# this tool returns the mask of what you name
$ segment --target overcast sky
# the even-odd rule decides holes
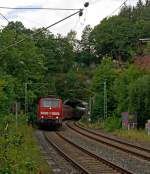
[[[89,24],[93,27],[98,24],[99,24],[101,20],[105,17],[109,15],[125,1],[123,0],[87,0],[90,3],[89,7],[84,12],[83,16],[79,18],[79,16],[77,15],[51,28],[50,31],[54,33],[55,34],[59,33],[63,35],[65,35],[71,30],[75,30],[78,34],[78,38],[79,38],[85,26]],[[6,16],[9,21],[20,21],[28,28],[32,28],[45,27],[61,19],[74,12],[75,11],[65,11],[33,10],[29,10],[31,11],[23,10],[8,10],[0,9],[0,13],[1,13]],[[85,0],[0,0],[0,6],[15,7],[46,7],[67,8],[83,8],[84,4],[87,1]],[[5,20],[0,16],[0,25],[7,25],[7,21]],[[128,0],[127,3],[129,5],[135,5],[137,2],[137,0]],[[118,14],[117,10],[114,14]]]

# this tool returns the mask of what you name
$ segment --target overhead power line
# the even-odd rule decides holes
[[[42,31],[46,31],[48,29],[61,22],[77,14],[81,15],[83,11],[83,9],[81,9],[76,12],[58,21],[50,25],[45,28],[42,29],[38,31],[31,35],[34,36]],[[0,51],[1,52],[5,51],[6,50],[11,47],[15,46],[22,42],[26,40],[28,38],[25,38],[19,41],[17,41],[12,44],[11,44],[3,49],[1,50]]]
[[[80,10],[62,19],[49,26],[43,29],[46,30],[55,25],[73,16],[79,13],[80,14],[83,10],[84,9],[80,9]],[[36,32],[35,34],[37,34]]]
[[[77,14],[79,14],[79,16],[82,16],[83,15],[83,11],[84,9],[79,9],[78,11],[60,20],[50,25],[45,28],[42,29],[38,31],[33,34],[32,33],[32,37],[39,33],[43,31],[46,31],[48,29],[61,22]],[[1,50],[0,51],[1,52],[5,51],[6,50],[11,47],[15,46],[20,43],[27,39],[28,38],[23,38],[25,39],[21,39],[20,41],[13,42],[15,43],[9,45],[3,49]],[[85,2],[84,5],[84,6],[86,9],[89,5],[89,2]]]
[[[128,0],[126,0],[118,7],[109,15],[108,16],[108,17],[111,16],[124,5]]]
[[[68,11],[66,10],[71,11],[76,11],[81,9],[67,8],[53,8],[45,7],[47,8],[41,7],[0,7],[0,9],[8,9],[21,10],[56,10],[60,11],[58,10],[63,11]]]
[[[9,21],[0,11],[0,16],[2,16],[9,24]]]

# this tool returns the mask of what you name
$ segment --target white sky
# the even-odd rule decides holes
[[[77,32],[78,38],[80,38],[82,31],[86,25],[90,24],[93,27],[98,24],[99,24],[101,20],[105,17],[109,15],[117,8],[122,4],[124,0],[87,0],[90,4],[88,8],[84,12],[83,16],[79,18],[79,16],[77,15],[51,28],[50,31],[55,34],[59,33],[63,35],[66,35],[70,30],[74,30]],[[65,17],[74,12],[75,11],[58,11],[30,10],[31,11],[23,10],[8,10],[0,9],[0,13],[1,13],[7,17],[9,21],[20,21],[28,28],[32,28],[45,27]],[[83,8],[84,4],[86,0],[0,0],[0,6],[15,7],[44,7],[65,8]],[[7,21],[5,20],[0,16],[0,26],[3,25],[7,25]],[[128,0],[127,3],[129,5],[134,5],[136,4],[138,0]],[[117,10],[115,14],[118,12]]]

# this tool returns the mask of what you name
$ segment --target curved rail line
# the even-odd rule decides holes
[[[76,144],[71,141],[65,137],[65,136],[58,132],[55,132],[51,133],[44,133],[44,135],[48,142],[56,149],[69,161],[82,170],[83,173],[88,174],[95,174],[99,173],[104,174],[108,173],[111,174],[133,174],[133,173],[122,168],[108,161],[107,161],[100,157],[88,151]]]
[[[148,161],[150,161],[150,149],[148,149],[135,145],[119,140],[116,139],[105,135],[101,133],[99,133],[93,132],[93,131],[80,126],[80,125],[74,122],[72,123],[71,121],[71,124],[67,122],[66,124],[69,128],[78,133],[89,138],[98,142],[112,147],[120,150],[124,152],[126,152],[136,156],[137,157],[144,159]]]
[[[90,173],[83,167],[68,155],[53,141],[52,141],[50,137],[44,133],[44,136],[49,143],[59,152],[61,156],[62,156],[69,162],[71,162],[71,164],[79,169],[85,174],[92,174]]]

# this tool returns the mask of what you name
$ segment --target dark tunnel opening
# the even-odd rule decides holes
[[[82,116],[85,115],[85,114],[87,110],[87,105],[89,105],[85,102],[77,99],[68,99],[66,100],[65,100],[63,104],[64,112],[64,118],[67,119],[74,119],[78,120],[81,119]]]

